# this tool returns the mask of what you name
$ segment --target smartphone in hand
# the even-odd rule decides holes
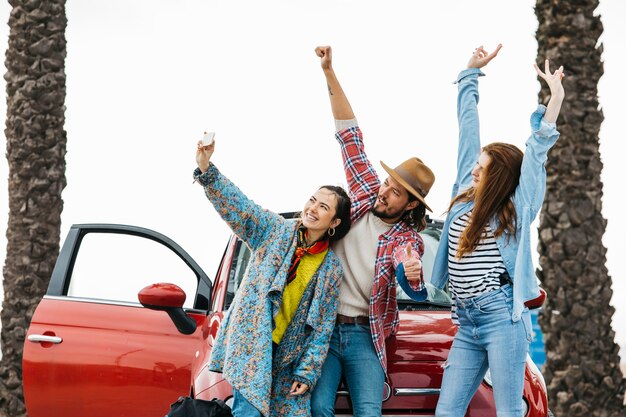
[[[213,144],[214,140],[215,132],[204,132],[204,135],[202,141],[202,146],[209,146]]]

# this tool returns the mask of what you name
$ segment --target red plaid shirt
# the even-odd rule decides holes
[[[403,260],[407,244],[411,243],[413,250],[422,257],[424,249],[423,240],[416,230],[405,221],[401,220],[388,231],[380,236],[377,247],[377,254],[375,264],[375,274],[370,297],[369,310],[370,327],[373,341],[378,357],[386,375],[387,373],[387,358],[384,339],[396,333],[399,324],[396,291],[395,268]],[[336,132],[336,138],[340,143],[346,177],[352,202],[351,211],[351,218],[353,224],[371,210],[376,200],[380,186],[380,181],[365,153],[361,130],[357,127],[352,127]],[[411,282],[411,286],[416,290],[422,290],[425,285],[421,282]]]

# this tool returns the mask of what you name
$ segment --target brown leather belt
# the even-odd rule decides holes
[[[337,316],[336,323],[341,324],[350,324],[369,325],[369,318],[367,317],[362,316],[352,317],[339,314]]]

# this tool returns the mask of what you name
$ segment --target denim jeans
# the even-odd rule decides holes
[[[239,393],[240,392],[233,387],[233,400],[232,413],[234,417],[262,417],[260,411],[250,403],[246,399],[244,396]]]
[[[513,323],[511,316],[513,303],[511,285],[505,285],[499,289],[468,300],[457,300],[459,322],[460,326],[453,342],[444,370],[441,392],[436,411],[436,417],[463,417],[470,402],[488,368],[491,374],[497,417],[523,417],[522,397],[524,382],[525,362],[531,338],[530,316],[528,310],[524,311],[520,320]]]
[[[382,412],[382,399],[384,387],[385,376],[374,347],[369,326],[354,324],[336,324],[331,339],[328,355],[322,369],[321,375],[311,395],[311,409],[313,417],[333,417],[337,389],[343,376],[349,389],[354,417],[380,417]]]

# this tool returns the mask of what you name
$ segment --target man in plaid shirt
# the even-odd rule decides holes
[[[312,394],[312,413],[314,417],[333,416],[336,391],[343,376],[347,380],[354,416],[380,416],[382,412],[382,400],[387,368],[385,339],[396,333],[398,325],[398,311],[396,297],[396,279],[410,296],[425,293],[420,260],[423,253],[423,241],[417,232],[425,228],[426,196],[434,181],[433,172],[418,158],[410,158],[394,169],[380,162],[389,175],[382,184],[364,151],[362,135],[351,107],[332,68],[332,52],[329,46],[316,48],[327,83],[332,110],[336,125],[336,138],[340,143],[346,177],[352,202],[351,212],[352,227],[349,233],[333,247],[344,269],[337,320],[322,373]]]

